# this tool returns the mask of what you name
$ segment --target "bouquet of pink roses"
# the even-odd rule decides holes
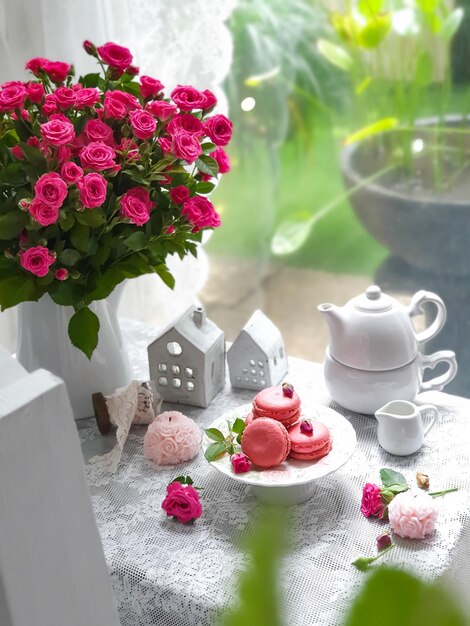
[[[166,254],[195,255],[202,229],[218,227],[221,219],[205,195],[212,191],[216,177],[230,170],[229,161],[223,148],[231,139],[232,123],[223,114],[211,115],[217,99],[209,90],[200,91],[190,86],[176,86],[169,99],[163,97],[164,86],[155,78],[143,75],[137,83],[138,70],[128,49],[110,42],[98,47],[85,40],[84,50],[97,59],[103,72],[85,75],[74,82],[74,69],[68,64],[35,57],[25,65],[36,78],[28,82],[13,81],[0,86],[0,253],[0,306],[2,310],[28,300],[36,301],[47,293],[56,304],[75,308],[68,329],[70,340],[90,358],[98,342],[99,321],[88,305],[93,301],[106,298],[123,279],[155,272],[171,287],[174,281],[165,264]]]

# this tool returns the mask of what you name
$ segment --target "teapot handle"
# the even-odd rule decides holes
[[[457,373],[457,364],[455,354],[454,352],[447,350],[442,350],[430,355],[426,355],[422,354],[418,356],[420,363],[421,371],[424,372],[424,369],[429,368],[433,369],[438,363],[443,362],[448,364],[449,366],[445,373],[431,380],[425,382],[421,382],[420,388],[420,392],[435,390],[441,391],[445,385],[454,379]]]
[[[429,327],[421,332],[416,334],[416,338],[419,343],[423,343],[434,337],[442,328],[446,320],[446,309],[443,301],[439,296],[431,292],[421,290],[413,295],[410,305],[408,309],[408,313],[411,317],[424,313],[422,306],[425,302],[431,302],[435,304],[437,309],[437,313],[436,317]]]

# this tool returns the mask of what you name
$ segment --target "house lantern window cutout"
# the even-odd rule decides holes
[[[224,334],[213,322],[208,319],[204,308],[191,306],[178,320],[166,327],[148,347],[150,378],[155,381],[158,390],[167,402],[178,403],[202,407],[207,407],[218,392],[225,386],[225,345]]]
[[[233,343],[227,353],[227,357],[230,379],[232,387],[248,389],[256,391],[279,384],[285,377],[288,371],[288,361],[281,333],[269,318],[261,310],[256,310]]]

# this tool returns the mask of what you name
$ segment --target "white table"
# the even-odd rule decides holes
[[[123,626],[204,626],[213,623],[217,611],[235,601],[234,579],[246,565],[246,557],[239,549],[239,539],[251,530],[258,504],[248,487],[221,475],[212,469],[201,454],[189,463],[171,469],[154,466],[143,458],[142,446],[145,427],[133,427],[125,447],[119,471],[113,476],[101,473],[93,465],[87,465],[88,483]],[[336,473],[321,480],[310,502],[284,510],[291,537],[290,553],[283,559],[282,582],[285,624],[291,626],[326,625],[340,623],[340,616],[365,576],[350,565],[356,557],[375,554],[375,537],[388,528],[384,522],[364,519],[359,508],[364,482],[379,482],[380,467],[391,467],[402,472],[411,484],[418,469],[430,475],[432,489],[459,486],[459,492],[440,498],[441,510],[435,535],[420,542],[403,540],[385,557],[389,563],[405,567],[428,579],[445,574],[466,590],[470,581],[467,564],[470,558],[470,427],[470,401],[441,393],[423,393],[422,401],[437,404],[440,410],[440,423],[431,431],[421,451],[410,457],[392,457],[377,445],[375,418],[350,413],[329,401],[322,379],[321,365],[292,357],[288,378],[303,398],[312,398],[333,408],[347,417],[357,432],[357,448],[351,460]],[[203,516],[191,525],[183,525],[167,518],[161,508],[166,486],[174,477],[188,473],[202,490]],[[203,428],[228,409],[250,401],[254,393],[232,390],[228,384],[207,409],[179,407]],[[147,380],[146,346],[155,336],[135,323],[126,323],[125,334],[132,339],[132,356],[138,378]],[[114,436],[102,437],[91,420],[79,423],[83,451],[86,459],[109,451],[114,444]]]

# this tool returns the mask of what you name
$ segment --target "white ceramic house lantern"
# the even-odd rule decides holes
[[[207,319],[205,309],[192,306],[174,323],[164,329],[157,339],[148,346],[150,376],[165,401],[203,407],[207,407],[218,392],[223,388],[225,381],[225,346],[224,333],[211,321]]]
[[[242,330],[228,351],[227,356],[231,385],[237,388],[243,388],[257,391],[266,387],[277,385],[283,380],[288,371],[288,361],[282,336],[279,330],[267,316],[261,310],[256,310]]]

